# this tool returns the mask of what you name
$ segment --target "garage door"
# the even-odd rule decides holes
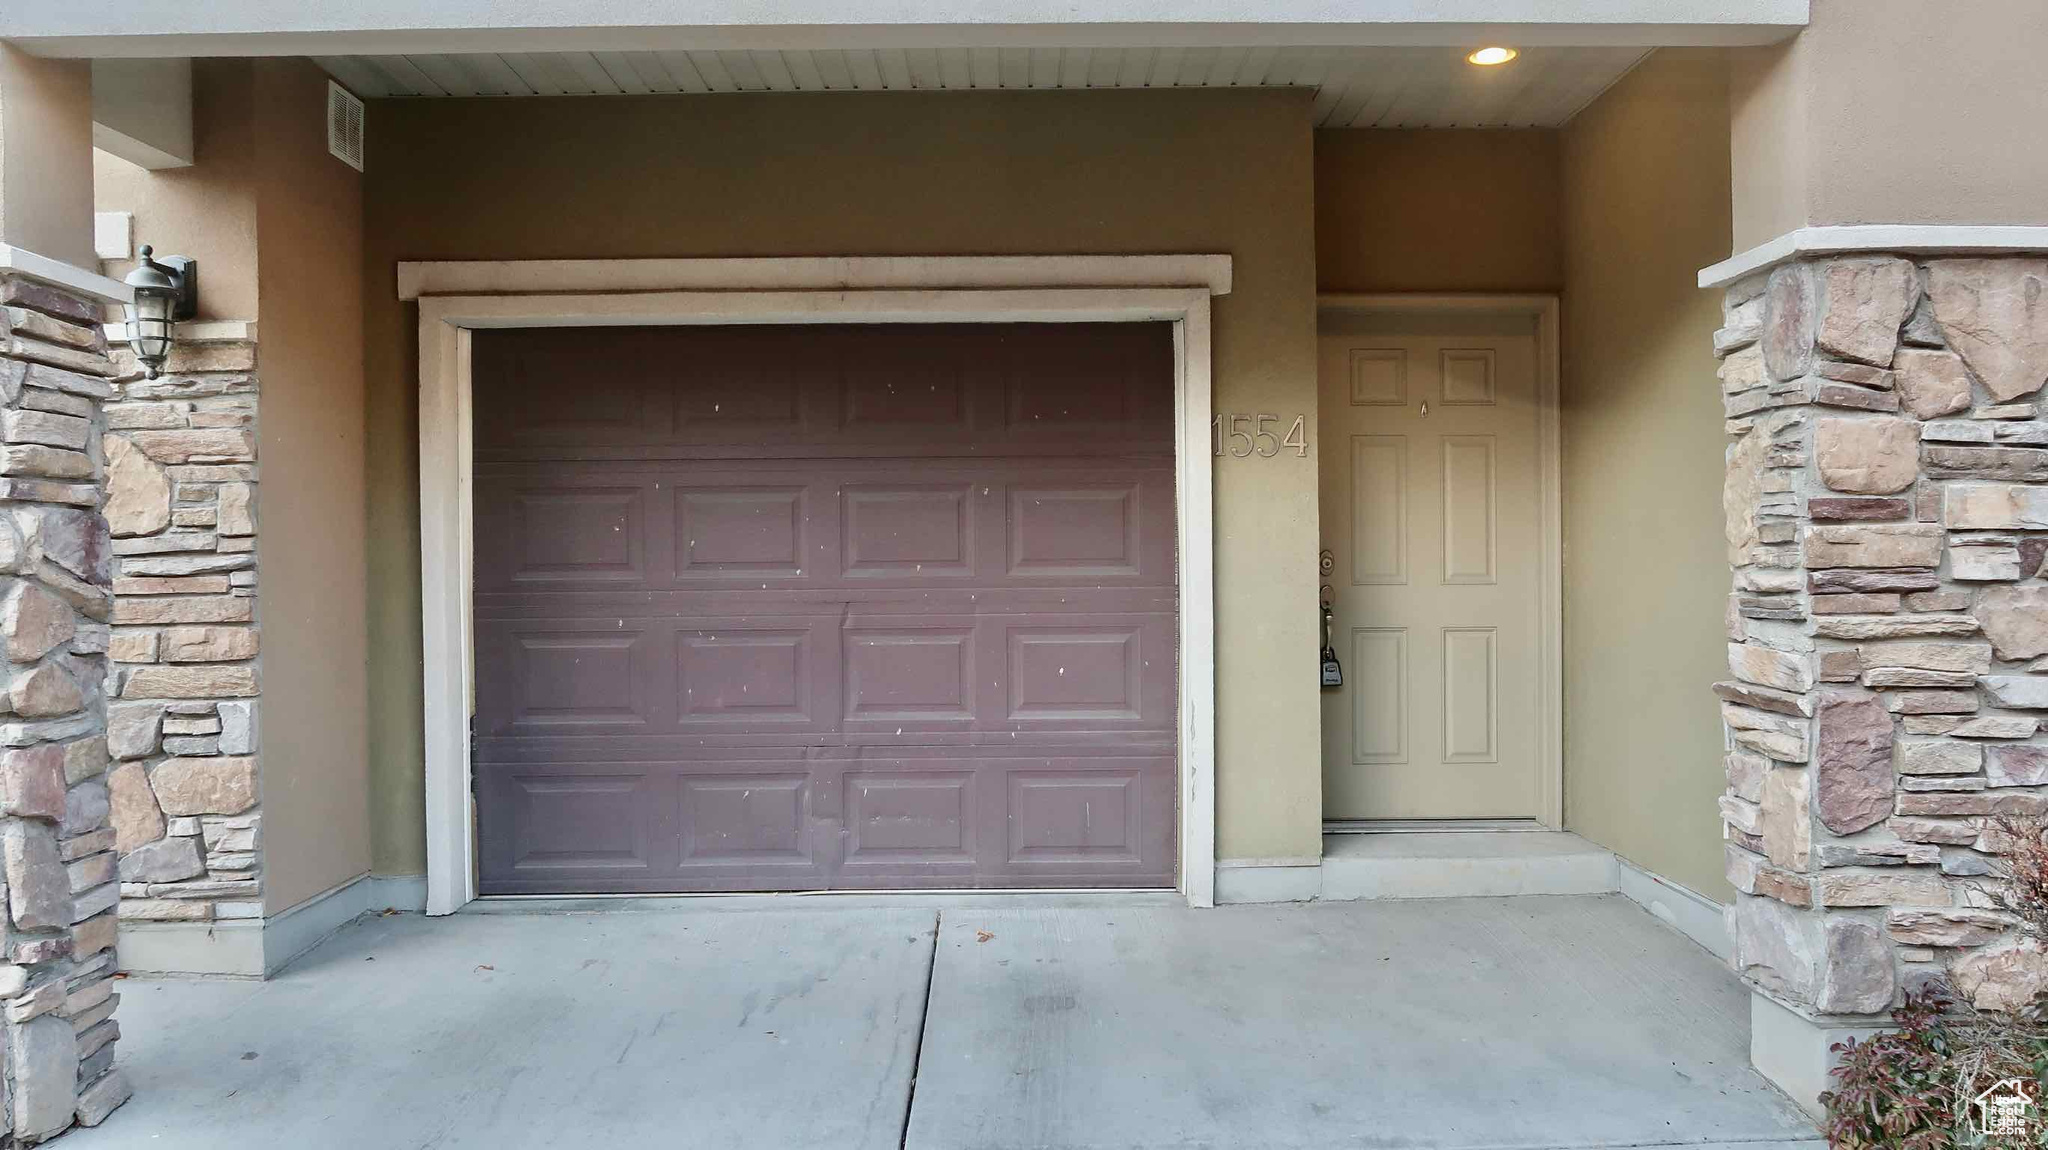
[[[473,751],[482,893],[1173,885],[1175,874],[1176,587],[1174,541],[1171,328],[1164,324],[519,329],[476,333],[473,353],[476,718]]]

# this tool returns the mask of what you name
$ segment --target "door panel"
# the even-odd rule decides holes
[[[475,338],[475,755],[482,893],[1010,886],[1171,886],[1175,880],[1177,616],[1170,327],[1151,324],[486,331]]]
[[[1539,471],[1533,330],[1525,321],[1470,318],[1353,319],[1327,323],[1320,337],[1321,423],[1327,441],[1349,445],[1323,454],[1321,515],[1324,546],[1335,562],[1327,581],[1346,683],[1324,692],[1325,816],[1336,819],[1526,817],[1538,815]]]

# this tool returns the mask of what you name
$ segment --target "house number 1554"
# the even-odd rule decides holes
[[[1293,448],[1298,457],[1306,457],[1305,416],[1296,415],[1284,436],[1278,436],[1276,432],[1283,416],[1272,414],[1217,413],[1212,420],[1213,453],[1218,456],[1228,455],[1237,459],[1256,455],[1269,458],[1278,455],[1283,448]]]

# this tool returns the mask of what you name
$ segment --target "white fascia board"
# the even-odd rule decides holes
[[[1955,225],[1863,224],[1810,226],[1785,233],[1698,271],[1698,284],[1702,289],[1721,288],[1787,261],[1808,256],[1860,252],[1891,252],[1934,255],[1988,255],[2048,252],[2048,225]]]
[[[1809,0],[1262,0],[1095,0],[1081,9],[1063,0],[984,0],[968,6],[953,0],[710,0],[689,6],[690,24],[675,23],[679,11],[667,0],[584,0],[544,5],[512,5],[495,0],[273,0],[264,4],[138,0],[120,5],[13,4],[0,9],[0,36],[36,55],[75,57],[314,55],[556,51],[980,46],[1344,46],[1465,45],[1506,39],[1521,45],[1634,46],[1722,46],[1772,43],[1796,34],[1809,20]]]

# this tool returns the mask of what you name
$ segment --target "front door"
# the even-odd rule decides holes
[[[1319,337],[1320,409],[1324,443],[1320,477],[1325,596],[1332,609],[1331,640],[1343,667],[1343,685],[1323,689],[1324,814],[1334,820],[1538,817],[1539,813],[1540,678],[1538,647],[1541,546],[1536,358],[1533,321],[1523,318],[1369,316],[1326,311]]]

